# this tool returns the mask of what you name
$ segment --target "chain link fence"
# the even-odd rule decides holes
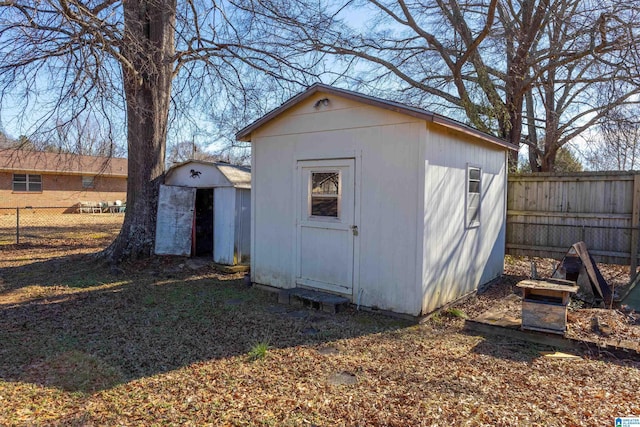
[[[96,246],[103,245],[105,241],[109,241],[115,237],[121,228],[125,213],[112,210],[94,210],[90,211],[60,207],[28,207],[26,208],[0,208],[0,248],[10,245],[19,245],[26,244],[40,246]]]

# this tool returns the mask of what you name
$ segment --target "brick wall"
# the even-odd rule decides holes
[[[0,172],[0,208],[13,207],[72,207],[77,206],[79,202],[113,202],[117,200],[126,201],[126,178],[120,177],[97,176],[94,180],[94,189],[83,189],[81,175],[64,175],[42,174],[42,192],[12,192],[13,173]]]

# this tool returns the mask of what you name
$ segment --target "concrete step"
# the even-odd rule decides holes
[[[284,289],[280,291],[278,301],[282,304],[287,304],[295,306],[302,306],[317,309],[329,313],[336,313],[345,309],[352,302],[347,298],[336,295],[307,289],[301,288],[292,288],[290,289]]]

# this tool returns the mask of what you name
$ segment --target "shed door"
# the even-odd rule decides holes
[[[159,193],[156,232],[155,253],[159,255],[174,255],[189,256],[191,252],[196,189],[194,188],[161,185]]]
[[[297,253],[296,284],[351,295],[353,286],[354,252],[354,235],[358,234],[355,226],[354,159],[337,159],[339,160],[299,161],[297,166],[299,187],[298,194]]]

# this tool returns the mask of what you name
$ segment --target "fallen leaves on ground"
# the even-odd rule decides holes
[[[335,315],[277,304],[273,294],[244,286],[240,275],[226,276],[207,266],[193,271],[183,259],[161,258],[146,260],[113,269],[90,258],[73,257],[47,261],[0,264],[0,343],[0,425],[92,425],[377,426],[483,425],[599,426],[612,424],[615,416],[639,415],[640,362],[587,355],[580,360],[544,358],[539,351],[550,349],[507,339],[476,336],[463,331],[463,318],[443,315],[418,325],[372,313],[351,310]],[[467,315],[491,302],[488,296],[510,295],[509,277],[506,286],[496,287],[463,307]],[[253,360],[246,356],[257,343],[269,343],[265,357]]]
[[[615,345],[622,343],[628,345],[640,345],[640,313],[619,308],[615,309],[594,308],[586,306],[581,301],[573,300],[568,309],[567,324],[567,336],[575,339],[603,344],[607,343]],[[539,277],[551,277],[558,261],[546,258],[536,258],[532,259],[506,256],[504,275],[484,291],[455,306],[472,318],[489,310],[499,310],[503,315],[516,319],[521,319],[521,299],[522,291],[516,287],[517,282],[529,277],[531,270],[531,261],[535,262]],[[616,265],[598,264],[599,268],[607,282],[614,287],[626,285],[629,280],[628,267]],[[593,326],[594,317],[609,329],[604,333]]]

